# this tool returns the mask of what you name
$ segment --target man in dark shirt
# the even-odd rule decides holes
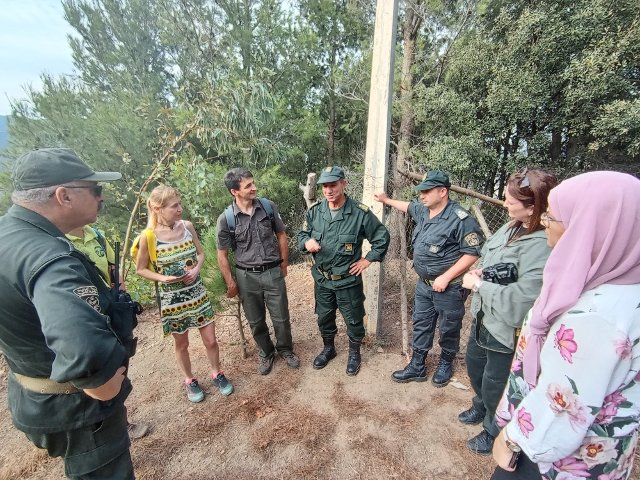
[[[445,386],[450,380],[453,370],[453,361],[459,349],[460,333],[464,311],[464,303],[469,291],[461,287],[463,274],[478,260],[484,238],[476,220],[458,204],[449,199],[450,179],[444,171],[432,170],[426,174],[422,182],[414,188],[420,192],[420,202],[408,202],[391,199],[383,191],[373,196],[376,200],[409,214],[417,223],[412,239],[414,267],[420,278],[416,287],[413,317],[413,358],[404,370],[393,372],[392,379],[399,382],[426,381],[427,377],[425,362],[428,350],[432,347],[437,320],[440,316],[440,337],[441,357],[431,382],[438,387]]]
[[[257,199],[257,189],[250,171],[240,168],[235,168],[225,173],[224,184],[235,199],[231,205],[235,231],[232,234],[224,211],[217,220],[217,254],[219,267],[228,288],[227,295],[230,299],[239,293],[241,301],[255,341],[260,350],[259,374],[266,375],[272,370],[276,351],[287,363],[290,368],[299,368],[299,359],[294,353],[285,280],[288,266],[288,241],[285,231],[285,226],[274,203],[266,199]],[[266,309],[267,307],[273,324],[276,341],[275,348],[271,339],[266,321]],[[236,262],[235,279],[232,274],[228,255],[229,249],[235,249]]]
[[[364,318],[364,295],[361,273],[374,261],[381,262],[387,252],[390,238],[388,230],[370,210],[367,206],[351,199],[344,193],[347,184],[344,171],[340,166],[326,167],[319,177],[325,199],[310,208],[307,213],[305,224],[297,237],[300,251],[313,254],[314,265],[311,269],[315,287],[315,305],[320,333],[325,347],[314,360],[313,366],[317,369],[324,368],[336,355],[334,340],[337,331],[335,310],[339,309],[346,323],[349,340],[349,351],[346,373],[352,376],[357,374],[361,365],[360,344],[365,335]],[[371,249],[363,258],[362,247],[365,238],[370,242]]]
[[[83,255],[76,251],[64,235],[73,229],[95,221],[102,202],[102,188],[96,182],[120,179],[120,173],[93,171],[69,149],[50,148],[30,152],[17,159],[12,175],[14,190],[12,197],[14,204],[0,220],[0,242],[5,251],[0,277],[0,345],[10,369],[8,380],[8,402],[14,424],[39,448],[46,448],[51,457],[64,457],[66,475],[70,478],[94,479],[103,478],[134,479],[129,447],[125,401],[132,388],[125,371],[128,354],[123,342],[112,328],[114,301],[97,268]]]

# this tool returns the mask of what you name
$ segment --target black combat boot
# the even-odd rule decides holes
[[[361,340],[355,340],[349,337],[349,349],[348,360],[346,370],[346,374],[351,376],[355,376],[359,371],[361,364],[361,356],[360,352]]]
[[[403,370],[399,370],[392,373],[392,380],[402,383],[413,381],[422,382],[428,379],[426,371],[425,361],[428,351],[425,351],[414,349],[411,361]]]
[[[437,387],[442,387],[446,386],[449,382],[452,376],[453,372],[453,361],[455,357],[455,354],[452,355],[448,354],[442,354],[432,379],[432,384]]]
[[[334,344],[334,335],[329,337],[323,337],[324,348],[317,356],[314,360],[313,365],[314,369],[322,369],[328,364],[330,360],[336,357],[336,352]]]

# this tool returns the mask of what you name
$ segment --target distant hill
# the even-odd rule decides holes
[[[8,116],[0,115],[0,150],[7,148],[9,143],[8,134]]]

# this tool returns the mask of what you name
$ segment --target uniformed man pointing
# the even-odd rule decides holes
[[[361,274],[373,261],[382,262],[388,248],[390,237],[388,230],[370,210],[367,206],[351,199],[345,193],[346,182],[343,168],[335,166],[324,169],[317,182],[322,185],[325,199],[310,208],[303,229],[297,236],[299,247],[303,253],[311,253],[314,260],[312,271],[315,287],[316,314],[324,348],[314,360],[313,366],[317,369],[324,368],[336,355],[334,340],[337,331],[335,310],[339,309],[346,323],[349,340],[349,351],[346,374],[356,376],[361,366],[360,346],[365,334],[363,321],[365,313],[363,287]],[[362,245],[365,238],[370,242],[371,250],[362,258]]]
[[[453,370],[453,361],[459,349],[460,333],[464,311],[464,303],[469,291],[461,287],[463,275],[479,257],[484,238],[476,220],[457,203],[449,199],[450,180],[446,173],[438,170],[432,170],[425,175],[422,182],[414,188],[419,192],[420,202],[414,201],[408,202],[391,199],[383,191],[374,195],[376,200],[404,212],[408,212],[417,224],[412,238],[414,267],[420,278],[416,287],[413,316],[413,358],[405,369],[393,372],[392,379],[397,382],[420,381],[427,380],[425,361],[428,351],[433,345],[436,322],[440,317],[440,338],[441,356],[431,382],[438,387],[445,386],[451,378]]]

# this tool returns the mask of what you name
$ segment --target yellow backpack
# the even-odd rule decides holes
[[[141,234],[136,237],[133,242],[130,251],[130,253],[135,263],[136,262],[139,249],[139,244],[141,236],[145,235],[147,242],[149,257],[150,261],[148,267],[150,269],[157,272],[157,261],[156,242],[156,238],[154,233],[152,229],[148,228],[142,231]]]

